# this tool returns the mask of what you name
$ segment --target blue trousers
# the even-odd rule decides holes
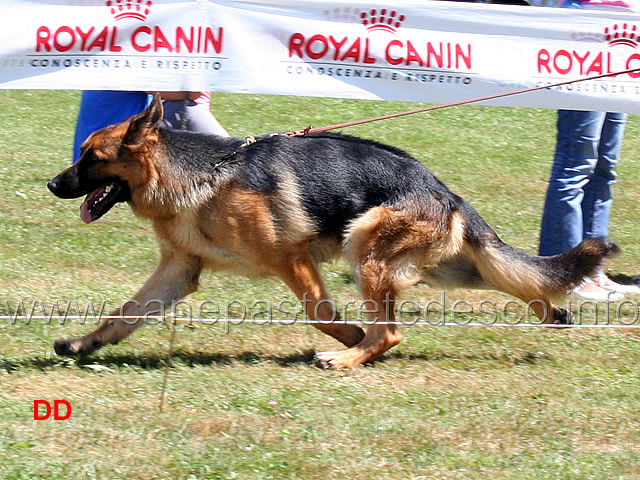
[[[79,108],[73,147],[73,164],[79,159],[81,152],[81,146],[90,134],[105,127],[118,123],[142,111],[149,105],[152,98],[144,92],[130,91],[83,91]]]
[[[618,161],[627,115],[623,113],[616,113],[558,110],[556,149],[542,217],[539,254],[545,256],[558,254],[568,251],[585,239],[608,236],[608,224],[613,200],[612,187],[616,180],[615,167]]]

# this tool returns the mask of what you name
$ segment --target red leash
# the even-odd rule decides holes
[[[302,130],[293,131],[285,134],[286,137],[304,136],[310,133],[316,133],[378,121],[419,113],[483,101],[516,95],[575,83],[603,78],[640,71],[640,67],[631,69],[572,80],[557,83],[543,86],[529,88],[498,94],[466,100],[432,106],[414,110],[402,112],[339,124],[322,127],[314,128],[310,126]]]

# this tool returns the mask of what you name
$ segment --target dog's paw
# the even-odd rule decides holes
[[[330,363],[326,360],[319,358],[317,354],[314,357],[314,362],[317,367],[322,369],[324,370],[331,369],[332,367]]]
[[[573,316],[572,312],[564,308],[556,307],[554,314],[554,325],[573,325]]]
[[[61,339],[54,342],[54,349],[57,355],[62,356],[71,356],[88,355],[92,353],[101,346],[99,341],[95,339],[87,345],[80,339]]]
[[[339,368],[334,363],[339,352],[321,352],[315,354],[314,359],[315,365],[323,370]]]
[[[317,353],[314,357],[315,364],[320,368],[325,369],[349,369],[359,367],[362,363],[358,357],[354,355],[352,349],[348,349],[340,352],[325,352]]]
[[[62,356],[73,356],[78,354],[78,352],[73,350],[72,345],[70,340],[66,339],[56,340],[54,344],[54,349],[57,355]]]

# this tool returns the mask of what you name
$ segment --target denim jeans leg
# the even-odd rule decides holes
[[[556,149],[542,216],[539,254],[545,256],[554,255],[568,251],[584,240],[583,217],[584,186],[589,182],[597,162],[597,147],[600,137],[600,130],[605,114],[598,112],[559,110],[558,113]]]
[[[626,122],[627,114],[623,113],[607,113],[603,123],[598,151],[598,160],[592,177],[584,189],[583,210],[583,226],[585,238],[607,237],[609,220],[613,199],[612,189],[616,179],[615,168],[618,162]]]

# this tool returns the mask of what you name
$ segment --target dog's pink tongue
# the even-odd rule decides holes
[[[106,189],[106,186],[103,186],[88,194],[80,208],[81,212],[81,217],[82,221],[88,224],[92,222],[94,218],[90,211],[90,208],[94,208],[98,204]]]
[[[88,224],[92,222],[93,219],[91,214],[89,210],[89,200],[85,200],[82,204],[80,208],[80,213],[81,219],[84,223]]]

